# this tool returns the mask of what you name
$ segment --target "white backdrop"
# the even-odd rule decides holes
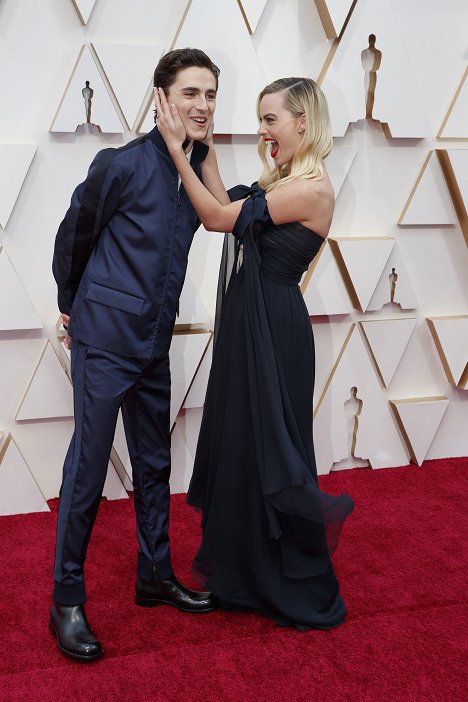
[[[330,238],[302,285],[316,337],[315,437],[319,472],[365,464],[378,468],[468,453],[468,407],[466,365],[468,358],[468,180],[468,49],[466,40],[467,0],[321,0],[132,0],[40,0],[1,0],[0,13],[0,514],[48,508],[45,500],[57,496],[63,460],[73,427],[67,357],[57,335],[56,288],[50,271],[54,237],[75,185],[82,180],[96,151],[106,146],[120,146],[152,126],[148,105],[152,73],[161,53],[186,44],[206,50],[221,68],[216,125],[219,159],[226,186],[256,180],[260,171],[256,148],[255,97],[264,84],[281,76],[306,75],[320,80],[329,100],[336,137],[329,167],[338,197]],[[221,235],[199,230],[192,247],[178,333],[173,342],[173,491],[185,491],[190,476],[210,358],[210,343]],[[124,497],[132,476],[119,424],[105,492],[109,498]],[[383,57],[377,75],[373,116],[382,120],[365,119],[365,76],[361,56],[372,32]],[[76,127],[86,120],[81,90],[85,75],[92,75],[94,121],[103,131]]]

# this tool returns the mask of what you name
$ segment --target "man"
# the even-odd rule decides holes
[[[168,533],[170,454],[170,372],[168,355],[180,292],[185,276],[188,253],[198,221],[159,131],[155,127],[150,133],[120,148],[100,151],[94,160],[85,181],[74,191],[69,209],[59,228],[55,244],[53,270],[58,287],[58,304],[70,338],[75,415],[75,431],[65,460],[58,515],[53,600],[48,626],[62,652],[79,660],[94,660],[103,654],[102,646],[92,633],[84,611],[86,596],[83,570],[87,547],[101,498],[119,408],[122,412],[133,473],[134,497],[139,549],[138,556],[135,603],[141,606],[171,605],[185,612],[211,612],[216,606],[210,594],[190,591],[178,582],[172,570]],[[169,100],[177,106],[187,132],[186,152],[190,154],[192,168],[200,178],[209,148],[203,141],[211,130],[220,70],[198,49],[180,49],[163,56],[154,72],[154,86],[163,88]]]

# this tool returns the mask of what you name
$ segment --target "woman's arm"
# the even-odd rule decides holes
[[[182,144],[186,136],[177,109],[174,105],[169,106],[163,91],[159,89],[154,91],[158,117],[157,125],[165,141],[191,201],[200,219],[208,231],[232,232],[243,203],[242,199],[229,204],[221,204],[204,186],[193,171],[182,148]],[[270,216],[275,225],[298,221],[325,238],[331,223],[334,206],[333,190],[326,174],[321,181],[300,179],[266,194]]]
[[[175,106],[169,107],[163,91],[159,89],[154,91],[157,111],[157,126],[167,145],[170,154],[178,171],[185,189],[202,223],[208,231],[231,232],[241,209],[243,201],[223,204],[211,193],[199,179],[193,170],[181,145],[186,137],[184,128]],[[209,178],[216,180],[217,163],[213,164],[213,154],[211,154],[207,169]],[[223,201],[229,199],[223,185],[224,194],[221,194]],[[219,193],[219,183],[217,191]]]
[[[212,119],[207,134],[203,142],[209,149],[206,157],[201,165],[202,177],[202,182],[221,204],[230,204],[230,199],[220,175],[218,165],[216,153],[213,140],[213,134],[214,124]]]

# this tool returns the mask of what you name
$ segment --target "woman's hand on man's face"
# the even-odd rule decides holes
[[[163,89],[159,88],[154,88],[154,94],[155,104],[157,113],[156,124],[158,129],[165,141],[170,154],[180,149],[186,138],[186,132],[177,108],[174,104],[169,105]]]

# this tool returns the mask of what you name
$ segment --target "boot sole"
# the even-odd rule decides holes
[[[215,606],[210,606],[198,609],[185,608],[176,604],[173,602],[160,599],[154,599],[146,598],[135,594],[135,605],[142,607],[152,608],[156,607],[160,605],[168,605],[173,607],[181,611],[186,613],[197,614],[207,613],[215,611],[218,608]]]
[[[61,653],[65,654],[65,655],[74,659],[82,662],[93,661],[97,660],[103,656],[103,651],[97,654],[86,656],[78,654],[67,649],[63,647],[60,643],[57,632],[51,620],[49,620],[48,627],[50,633],[56,640],[56,644]]]

